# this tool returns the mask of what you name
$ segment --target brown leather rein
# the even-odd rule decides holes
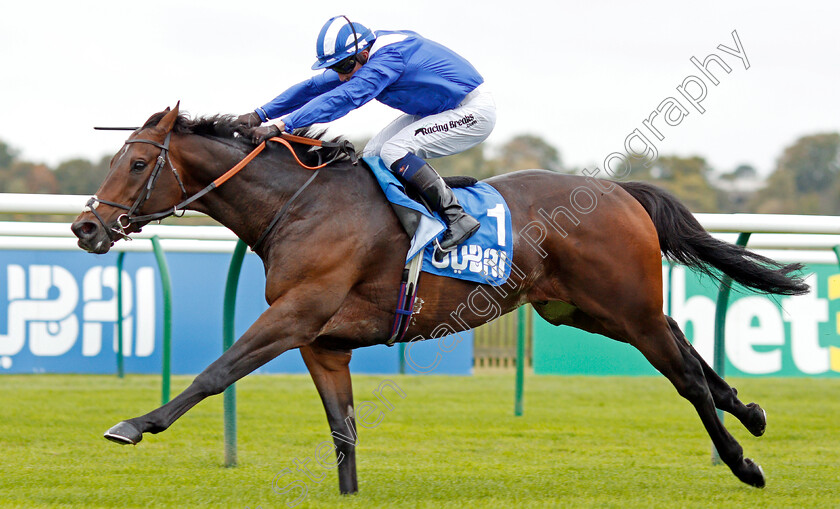
[[[197,193],[165,211],[141,216],[133,216],[134,212],[144,200],[139,200],[131,207],[100,199],[95,195],[86,203],[86,210],[91,211],[103,226],[128,240],[132,240],[125,230],[130,224],[160,220],[186,210],[186,206],[223,184],[243,169],[258,155],[263,151],[269,141],[276,142],[288,148],[296,161],[303,168],[313,171],[312,175],[292,196],[277,213],[250,250],[256,251],[293,202],[314,179],[319,171],[345,154],[349,157],[354,166],[358,163],[353,144],[346,140],[338,142],[325,142],[321,140],[299,136],[282,132],[279,137],[274,137],[262,142],[234,166]],[[307,166],[300,159],[290,143],[297,143],[311,146],[337,149],[334,156],[329,160],[316,166]],[[160,168],[168,158],[169,146],[169,133],[164,144],[142,139],[129,140],[125,143],[148,143],[161,148],[158,167],[155,168],[142,192],[146,192],[146,200],[149,197],[159,174]],[[119,229],[107,226],[96,210],[99,202],[129,211],[118,218],[117,225]],[[173,171],[180,182],[177,172],[170,162]],[[110,128],[120,130],[129,128]]]
[[[289,149],[294,158],[301,167],[310,170],[317,170],[326,166],[339,157],[341,153],[345,153],[349,155],[354,164],[356,165],[355,150],[351,143],[346,141],[337,143],[324,142],[320,140],[285,133],[281,133],[279,137],[273,137],[261,143],[250,153],[238,163],[224,174],[217,178],[211,185],[219,186],[241,170],[259,154],[265,148],[268,141],[277,142]],[[320,165],[311,167],[306,165],[299,159],[290,142],[303,144],[318,147],[331,147],[339,149],[335,158]]]

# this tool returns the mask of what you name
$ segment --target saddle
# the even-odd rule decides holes
[[[419,225],[420,217],[414,210],[404,207],[389,200],[389,202],[410,239],[413,237]],[[398,181],[402,184],[406,194],[409,198],[423,206],[430,214],[435,213],[419,192],[415,190],[414,186],[408,185],[407,181],[399,174],[394,174]],[[447,186],[452,189],[467,188],[477,184],[478,180],[472,177],[466,176],[453,176],[451,177],[442,177]]]

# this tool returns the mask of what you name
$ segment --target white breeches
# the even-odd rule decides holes
[[[479,144],[489,136],[496,122],[496,113],[494,100],[490,92],[483,90],[483,86],[479,86],[469,94],[464,99],[456,108],[425,117],[405,114],[397,118],[369,141],[363,151],[363,156],[380,156],[389,168],[398,160],[410,152],[423,159],[442,157],[457,154]]]

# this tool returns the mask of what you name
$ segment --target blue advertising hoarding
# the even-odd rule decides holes
[[[9,250],[0,252],[0,373],[114,373],[116,368],[116,253],[94,255],[82,252]],[[200,372],[222,353],[222,305],[230,255],[222,253],[174,253],[166,253],[173,289],[172,374],[194,374]],[[163,301],[157,266],[153,253],[126,253],[122,274],[123,298],[123,345],[126,373],[160,373],[161,367]],[[412,343],[406,361],[406,373],[471,374],[473,331],[466,331],[456,337]],[[265,280],[262,262],[254,255],[247,255],[243,265],[237,296],[235,331],[238,338],[267,307],[264,297]],[[396,373],[400,367],[399,348],[379,345],[354,350],[351,373]],[[257,373],[307,373],[298,350],[285,353],[259,369]]]

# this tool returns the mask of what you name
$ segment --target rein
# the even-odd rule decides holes
[[[335,161],[344,154],[348,155],[353,165],[358,163],[353,145],[347,139],[340,142],[330,142],[283,133],[278,137],[273,137],[261,143],[234,166],[197,193],[166,210],[156,213],[138,216],[134,215],[150,197],[162,169],[168,161],[181,190],[183,197],[187,196],[186,190],[178,173],[168,156],[171,137],[171,130],[162,144],[152,140],[144,139],[127,140],[124,144],[137,143],[146,143],[160,148],[161,152],[144,188],[131,207],[118,203],[100,199],[95,195],[88,200],[84,210],[92,213],[105,229],[116,233],[126,240],[133,240],[125,231],[131,224],[159,220],[185,211],[187,206],[223,184],[243,169],[259,154],[265,149],[268,141],[277,142],[289,149],[298,165],[314,173],[292,196],[274,217],[250,250],[256,251],[293,202],[314,179],[321,169]],[[308,166],[299,159],[290,142],[319,147],[339,149],[331,159],[316,166]],[[108,227],[103,219],[95,210],[100,203],[129,211],[117,218],[116,227]]]

